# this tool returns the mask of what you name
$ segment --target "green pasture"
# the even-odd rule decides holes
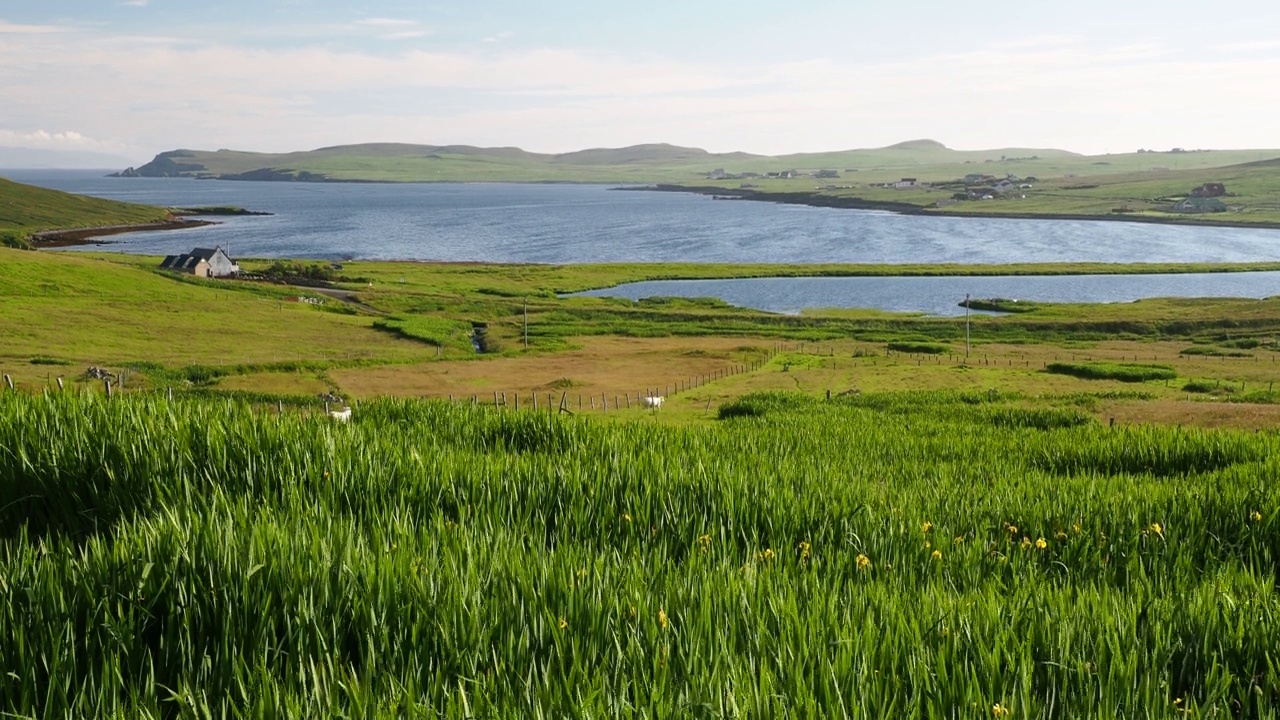
[[[51,229],[69,229],[155,222],[165,220],[168,212],[161,208],[76,195],[18,183],[0,177],[0,235],[15,240],[24,239],[32,232]]]
[[[26,717],[334,716],[385,717],[1270,717],[1280,701],[1280,607],[1273,576],[1280,548],[1277,434],[1169,428],[1109,428],[1092,421],[1070,397],[1029,408],[1020,396],[986,392],[865,394],[822,400],[795,394],[748,396],[721,408],[725,420],[701,427],[595,421],[435,402],[382,400],[357,406],[350,423],[233,402],[4,392],[0,402],[0,652],[0,712]]]

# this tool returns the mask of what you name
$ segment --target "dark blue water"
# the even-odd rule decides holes
[[[1057,302],[1126,302],[1155,297],[1232,297],[1261,298],[1280,295],[1280,272],[1164,275],[936,277],[781,278],[641,282],[578,294],[589,296],[622,297],[636,300],[648,297],[716,297],[734,305],[782,313],[796,313],[815,308],[873,308],[891,311],[956,316],[966,312],[959,304],[968,293],[975,298],[1001,298]]]
[[[690,194],[613,191],[604,186],[491,184],[323,184],[105,178],[77,171],[5,171],[15,180],[96,196],[170,206],[233,205],[275,213],[272,217],[229,218],[220,226],[169,233],[142,233],[111,237],[110,250],[160,255],[220,244],[239,257],[277,257],[557,263],[623,262],[890,263],[1128,262],[1154,261],[1217,262],[1280,260],[1280,230],[1169,226],[1116,222],[925,217],[742,201],[726,202]]]

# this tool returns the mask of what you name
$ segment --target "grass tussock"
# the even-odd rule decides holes
[[[1056,362],[1047,364],[1045,370],[1050,373],[1067,375],[1083,379],[1098,380],[1117,380],[1123,382],[1143,382],[1155,380],[1169,380],[1177,377],[1177,372],[1173,367],[1166,365],[1130,363],[1095,362],[1074,363]]]

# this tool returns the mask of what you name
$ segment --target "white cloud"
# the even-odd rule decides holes
[[[511,31],[502,31],[492,36],[486,37],[482,39],[482,42],[487,43],[497,43],[514,37],[515,33]]]
[[[51,132],[41,129],[23,132],[10,129],[0,128],[0,145],[15,147],[47,149],[72,150],[117,151],[128,150],[126,146],[120,142],[95,139],[73,130]]]
[[[71,32],[72,28],[66,26],[48,25],[22,24],[11,23],[0,20],[0,34],[29,35],[38,35],[53,34]]]
[[[119,4],[124,6],[135,7],[145,7],[149,4],[149,0],[121,0]]]
[[[417,24],[415,20],[375,17],[360,20],[355,23],[359,25],[385,28],[392,27],[397,27],[412,26]]]
[[[76,127],[81,136],[119,138],[119,144],[152,152],[186,146],[281,151],[368,140],[522,146],[534,150],[564,150],[655,141],[697,145],[716,150],[786,152],[883,145],[914,137],[933,137],[958,147],[1056,146],[1083,151],[1125,150],[1140,147],[1230,147],[1275,145],[1274,135],[1255,118],[1280,116],[1280,94],[1257,92],[1280,76],[1280,56],[1184,56],[1154,41],[1105,46],[1067,38],[1043,38],[1025,45],[854,63],[829,57],[789,60],[762,56],[696,63],[566,49],[485,45],[487,52],[407,50],[390,55],[322,47],[242,47],[197,41],[178,44],[78,34],[71,36],[16,34],[0,42],[0,92],[9,128]],[[410,21],[370,17],[361,26],[408,39],[426,31]],[[47,133],[26,142],[76,143],[74,134]]]

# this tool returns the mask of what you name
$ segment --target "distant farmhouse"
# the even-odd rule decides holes
[[[1221,197],[1226,195],[1226,189],[1224,184],[1220,183],[1205,183],[1191,192],[1193,196],[1199,198],[1214,198]]]
[[[198,248],[187,254],[167,256],[161,264],[161,269],[184,273],[192,274],[198,277],[218,278],[223,277],[234,277],[240,273],[240,267],[219,246],[212,249]]]
[[[1175,212],[1184,213],[1215,213],[1228,211],[1227,205],[1217,198],[1211,197],[1190,197],[1173,205],[1171,209]]]

